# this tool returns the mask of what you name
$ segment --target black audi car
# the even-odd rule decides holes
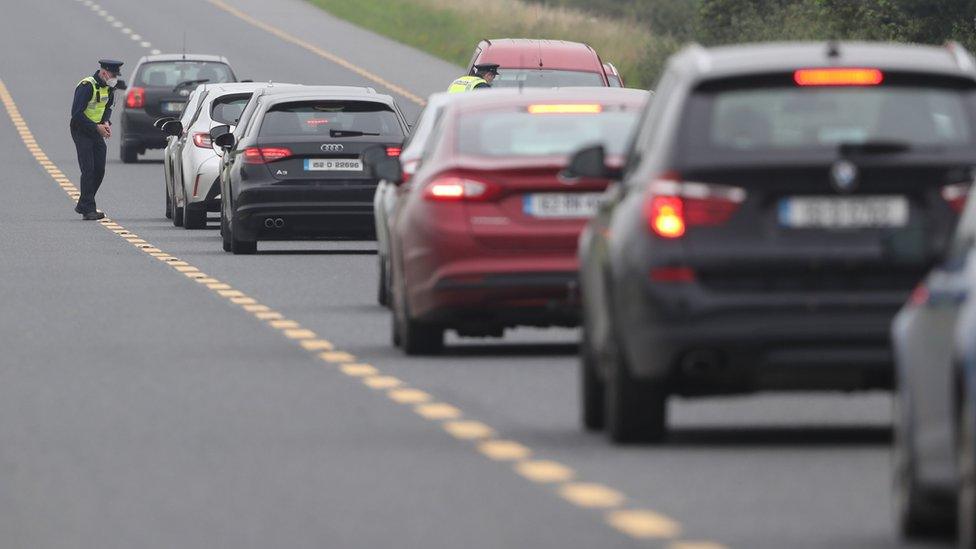
[[[976,166],[976,62],[963,48],[863,43],[799,43],[687,49],[672,58],[636,133],[624,171],[606,168],[600,148],[581,150],[572,161],[571,172],[617,179],[582,235],[579,251],[584,324],[582,349],[583,419],[588,428],[606,427],[615,442],[659,440],[666,434],[668,397],[778,390],[884,390],[893,387],[893,359],[889,333],[893,317],[926,272],[946,250]]]
[[[126,94],[120,119],[120,158],[125,163],[136,162],[139,155],[150,149],[165,148],[168,138],[153,122],[162,117],[179,117],[185,106],[191,91],[200,83],[213,83],[236,82],[236,77],[227,59],[221,56],[197,54],[160,54],[141,57],[133,73],[133,77]]]
[[[220,180],[222,201],[221,228],[224,249],[238,254],[255,252],[258,240],[336,238],[375,238],[373,197],[378,182],[364,165],[364,155],[375,154],[398,156],[409,126],[392,96],[378,94],[371,88],[339,86],[270,87],[255,92],[232,133],[224,125],[210,131],[214,142],[224,150]]]

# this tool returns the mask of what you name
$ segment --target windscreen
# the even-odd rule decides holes
[[[532,87],[607,87],[601,74],[593,72],[540,69],[517,69],[501,68],[497,76],[491,84],[493,88]]]
[[[405,136],[396,114],[389,105],[377,102],[363,101],[306,101],[273,105],[264,116],[259,133],[261,137],[282,136],[319,136],[335,138],[371,136],[389,137],[399,141]]]
[[[913,83],[886,85],[851,86],[805,86],[791,85],[706,88],[693,93],[685,114],[681,151],[690,159],[729,155],[739,158],[773,158],[782,155],[837,151],[841,147],[886,147],[895,151],[935,151],[973,147],[973,90],[957,86],[926,85],[915,79]]]
[[[235,125],[239,122],[240,117],[252,94],[234,95],[224,96],[214,100],[211,106],[211,119],[219,124]]]
[[[484,111],[462,115],[459,122],[458,137],[458,152],[466,155],[496,157],[522,157],[567,156],[586,145],[603,144],[608,154],[619,155],[623,153],[639,112],[635,107],[595,105],[600,111],[587,113],[559,112],[561,106],[555,105],[544,113],[533,113],[524,107],[517,110],[495,111]]]
[[[215,62],[185,61],[148,62],[141,66],[135,78],[135,85],[143,87],[173,87],[182,82],[204,80],[208,83],[215,83],[234,82],[234,77],[229,66],[223,63]]]

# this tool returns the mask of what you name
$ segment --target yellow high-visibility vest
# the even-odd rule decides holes
[[[477,85],[483,84],[487,85],[488,83],[485,79],[475,76],[464,76],[455,80],[449,87],[447,91],[449,93],[458,93],[471,91],[475,89]]]
[[[80,86],[85,83],[90,83],[93,89],[92,96],[87,105],[84,114],[88,119],[97,124],[101,123],[107,104],[111,90],[108,86],[100,86],[97,81],[92,75],[78,82]]]

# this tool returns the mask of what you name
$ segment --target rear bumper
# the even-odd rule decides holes
[[[850,296],[741,294],[733,297],[710,296],[692,285],[688,288],[663,288],[659,286],[643,293],[644,299],[617,303],[619,313],[615,319],[633,373],[636,377],[667,382],[674,393],[689,395],[739,393],[767,390],[837,390],[846,391],[893,388],[894,374],[890,335],[891,322],[906,294],[892,293],[870,299]]]
[[[476,335],[493,332],[501,328],[519,326],[576,326],[579,322],[578,282],[575,258],[535,258],[522,257],[481,259],[461,261],[443,266],[427,284],[411,291],[411,312],[422,320],[439,324],[456,329],[464,335]]]
[[[329,189],[289,186],[274,188],[264,187],[243,191],[239,194],[235,211],[234,227],[241,230],[241,234],[257,240],[334,238],[358,238],[375,239],[375,226],[372,202],[352,200],[348,198],[348,189]],[[267,227],[267,219],[281,220],[281,227]]]

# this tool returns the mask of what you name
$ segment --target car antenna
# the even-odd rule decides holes
[[[184,29],[182,37],[182,60],[186,61],[186,32]]]
[[[839,43],[835,40],[829,40],[827,43],[827,57],[831,59],[835,59],[841,57],[840,47]]]

